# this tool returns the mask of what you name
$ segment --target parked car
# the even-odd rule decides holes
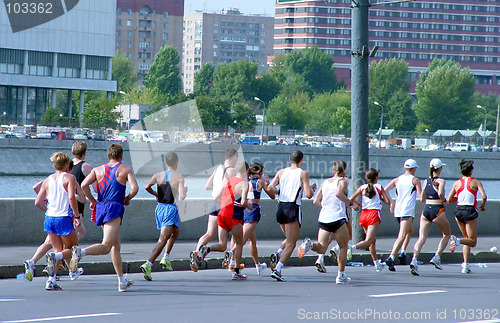
[[[88,135],[83,134],[78,134],[74,135],[74,140],[87,140],[90,139],[86,136]]]
[[[50,134],[52,133],[40,133],[35,136],[35,139],[56,139],[55,137]]]
[[[17,140],[17,136],[13,135],[15,134],[7,133],[1,133],[0,135],[0,139],[16,138]]]
[[[15,133],[11,133],[15,136],[20,139],[31,139],[31,136],[25,133],[13,132]]]
[[[471,149],[471,147],[469,143],[454,143],[452,147],[449,149],[452,151],[459,151],[457,152],[466,151],[470,151]]]
[[[108,141],[117,142],[127,142],[127,138],[123,136],[116,136],[112,137],[108,137],[106,140]]]

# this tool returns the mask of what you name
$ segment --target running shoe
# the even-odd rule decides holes
[[[380,272],[384,269],[386,265],[385,263],[380,261],[381,260],[377,260],[375,263],[375,266],[376,272]]]
[[[305,238],[302,243],[297,250],[297,254],[298,258],[302,258],[307,252],[311,250],[313,245],[311,239],[309,238]]]
[[[200,263],[204,260],[208,253],[208,247],[205,245],[203,245],[199,248],[198,253],[198,262]]]
[[[256,265],[257,274],[260,275],[262,274],[267,267],[267,264],[265,263],[261,263]]]
[[[72,250],[72,257],[70,263],[70,271],[72,272],[76,272],[78,268],[79,262],[81,259],[81,248],[78,246],[73,246],[71,250]]]
[[[277,271],[278,270],[273,270],[271,276],[274,279],[280,282],[285,282],[286,280],[282,276],[281,272]]]
[[[126,278],[125,277],[125,282],[123,285],[120,281],[118,288],[119,293],[120,292],[124,292],[127,291],[128,288],[133,285],[133,281]]]
[[[396,270],[394,266],[395,265],[394,262],[391,257],[388,257],[385,261],[385,263],[387,266],[389,270],[390,271],[391,271],[395,272]]]
[[[229,265],[231,261],[232,255],[233,257],[233,252],[231,251],[226,251],[224,255],[224,258],[222,262],[222,268],[224,269],[228,269]]]
[[[350,261],[352,258],[352,252],[353,250],[352,245],[348,245],[347,254],[347,261]]]
[[[471,270],[468,263],[462,263],[462,268],[461,273],[464,274],[470,274],[471,272]]]
[[[278,263],[280,258],[280,254],[279,256],[278,252],[274,252],[276,253],[271,254],[270,259],[270,266],[271,270],[274,270]]]
[[[441,261],[440,256],[439,255],[435,255],[430,261],[430,263],[434,265],[436,269],[442,270]]]
[[[32,260],[28,260],[24,262],[25,272],[25,276],[28,281],[32,281],[33,280],[35,267],[34,263]]]
[[[351,282],[351,278],[350,278],[344,274],[343,276],[337,276],[336,279],[336,284],[344,285],[346,284],[350,284]]]
[[[163,257],[160,261],[160,265],[163,270],[173,271],[173,269],[171,265],[171,262],[165,257]]]
[[[456,240],[457,240],[456,236],[452,235],[451,234],[449,245],[449,250],[452,252],[454,252],[456,247]]]
[[[69,271],[69,269],[65,261],[63,260],[62,259],[59,265],[59,270],[64,271]]]
[[[234,271],[235,267],[235,262],[232,262],[228,267],[228,271]],[[245,267],[246,266],[242,263],[240,263],[239,268],[240,266],[240,270],[244,269]]]
[[[49,279],[46,283],[45,289],[48,291],[62,290],[62,287],[56,283],[55,283],[50,280]]]
[[[415,276],[419,276],[418,267],[418,263],[416,259],[414,258],[413,258],[409,265],[410,267],[411,274]]]
[[[142,271],[144,275],[144,279],[149,280],[147,281],[152,281],[151,268],[148,264],[147,262],[140,266],[140,270]]]
[[[407,263],[407,259],[406,255],[407,256],[405,252],[400,252],[398,255],[398,257],[400,265],[406,265]]]
[[[47,270],[48,276],[54,276],[55,274],[55,268],[56,264],[55,253],[53,252],[48,252],[47,254],[46,252]]]
[[[83,274],[84,271],[83,268],[79,267],[75,273],[74,271],[74,273],[70,271],[69,274],[70,280],[72,281],[76,280],[79,276]]]
[[[49,276],[48,273],[48,267],[46,266],[42,271],[43,274],[48,277]]]
[[[336,246],[332,247],[330,251],[330,254],[335,261],[337,261],[337,259],[339,252],[339,248],[337,244]]]
[[[317,260],[315,264],[316,267],[318,272],[323,273],[327,273],[327,270],[324,264],[321,260]]]
[[[247,276],[239,273],[233,272],[232,275],[232,280],[246,280],[247,278]]]
[[[199,268],[198,259],[198,255],[196,251],[192,251],[190,254],[190,267],[192,271],[197,272]]]

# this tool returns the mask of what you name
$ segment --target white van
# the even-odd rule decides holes
[[[449,149],[452,151],[456,151],[460,152],[463,151],[470,151],[470,144],[468,143],[454,143],[452,147]]]
[[[148,131],[138,130],[130,130],[130,134],[132,138],[132,141],[139,142],[148,142],[152,143],[153,142],[157,142],[156,138],[153,138],[153,136],[152,132]]]

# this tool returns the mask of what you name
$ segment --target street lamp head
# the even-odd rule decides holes
[[[127,93],[123,91],[119,91],[120,94],[124,95],[128,94]]]
[[[475,106],[480,109],[486,109],[480,105]]]
[[[254,100],[261,101],[261,99],[257,97],[254,97]]]
[[[381,105],[376,101],[372,102],[376,105]]]

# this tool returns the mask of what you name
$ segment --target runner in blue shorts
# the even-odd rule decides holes
[[[91,203],[91,208],[96,207],[96,224],[102,227],[103,231],[103,236],[102,243],[95,244],[84,249],[75,246],[72,250],[72,256],[70,264],[70,270],[75,271],[81,258],[86,255],[104,255],[113,252],[112,257],[113,265],[119,279],[118,292],[124,292],[134,283],[123,276],[122,261],[120,250],[121,244],[119,232],[124,212],[124,208],[138,192],[138,185],[132,170],[126,166],[122,164],[123,156],[123,149],[121,145],[114,143],[108,147],[107,152],[109,162],[101,166],[94,168],[82,183],[82,188],[85,194]],[[90,186],[97,181],[98,200],[95,199],[90,190]],[[126,187],[127,181],[130,185],[130,192],[126,196]]]
[[[176,202],[177,198],[183,201],[186,197],[187,189],[184,185],[184,176],[176,172],[178,165],[178,155],[175,153],[170,153],[165,156],[165,161],[168,167],[167,170],[154,174],[146,185],[145,190],[156,197],[158,203],[155,210],[157,227],[160,232],[160,237],[149,258],[140,268],[143,273],[146,280],[151,281],[152,279],[151,270],[154,262],[168,242],[172,240],[165,251],[164,255],[160,262],[162,269],[167,270],[173,270],[170,262],[170,252],[173,245],[179,234],[179,226],[180,220]],[[152,188],[155,184],[157,188],[156,191]]]

